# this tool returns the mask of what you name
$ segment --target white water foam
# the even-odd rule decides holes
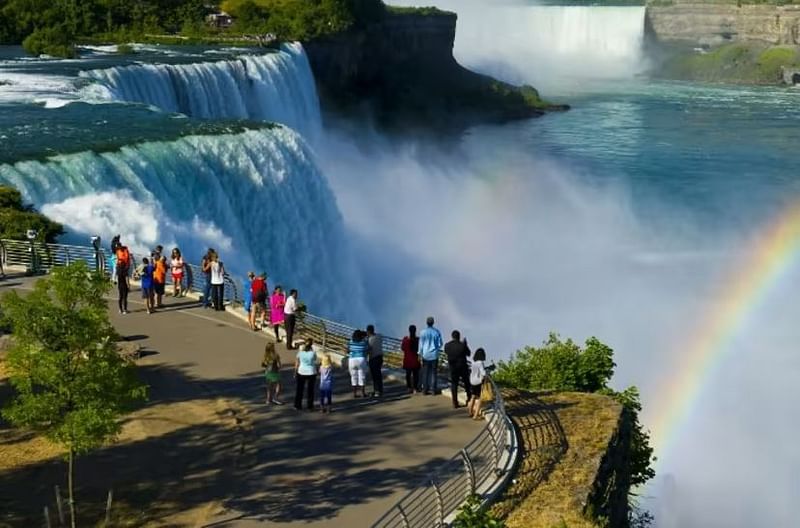
[[[81,76],[92,79],[105,89],[106,97],[113,100],[145,103],[166,111],[183,113],[192,117],[217,119],[224,118],[248,119],[279,122],[300,131],[309,139],[317,137],[321,128],[320,109],[313,76],[305,53],[300,43],[284,44],[279,52],[262,55],[247,55],[231,60],[176,65],[158,64],[141,64],[82,72]]]
[[[105,240],[118,233],[139,255],[159,243],[167,247],[178,244],[189,259],[196,262],[208,246],[218,249],[229,270],[242,277],[247,270],[268,270],[271,283],[298,288],[313,311],[346,320],[361,320],[366,315],[361,284],[334,196],[313,161],[312,154],[299,136],[286,127],[269,130],[230,135],[186,137],[172,142],[153,142],[127,146],[118,151],[102,153],[86,152],[56,156],[45,161],[26,161],[0,166],[0,182],[16,186],[28,200],[56,220],[64,223],[73,233],[64,240],[85,243],[89,235],[100,234]]]

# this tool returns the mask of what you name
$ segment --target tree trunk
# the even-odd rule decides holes
[[[74,496],[74,463],[75,455],[74,450],[70,449],[68,459],[68,482],[69,504],[71,528],[76,528],[76,510]]]

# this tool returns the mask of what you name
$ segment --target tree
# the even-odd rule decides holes
[[[0,302],[4,321],[12,329],[12,343],[6,361],[15,395],[3,412],[3,416],[14,425],[38,432],[66,448],[68,465],[67,473],[71,526],[75,528],[77,515],[74,487],[76,457],[100,446],[118,433],[121,427],[119,418],[137,402],[146,399],[146,388],[137,378],[134,364],[118,355],[113,339],[116,334],[109,320],[104,295],[110,287],[108,279],[100,272],[90,272],[86,262],[78,261],[68,266],[55,268],[50,276],[38,281],[32,293],[23,297],[15,291],[8,292]]]
[[[64,231],[62,225],[52,221],[29,206],[23,204],[21,193],[14,187],[0,186],[0,238],[6,238],[22,240],[26,240],[26,231],[30,229],[36,230],[39,241],[54,242]]]

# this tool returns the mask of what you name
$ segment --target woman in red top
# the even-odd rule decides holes
[[[407,388],[409,393],[415,393],[419,391],[419,374],[421,366],[419,355],[419,338],[416,334],[416,325],[409,325],[409,335],[405,336],[402,341],[401,346],[403,353],[403,367],[406,372],[406,380]]]

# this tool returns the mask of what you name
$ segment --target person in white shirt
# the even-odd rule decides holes
[[[481,404],[482,406],[481,396],[482,386],[487,374],[485,366],[486,355],[483,348],[478,348],[475,352],[470,367],[470,385],[472,386],[470,392],[471,396],[467,406],[470,416],[475,420],[481,420]]]
[[[219,259],[219,255],[215,253],[211,256],[210,271],[210,279],[212,290],[212,299],[215,310],[219,311],[224,310],[224,276],[225,272],[223,264]]]
[[[284,320],[287,341],[286,348],[290,350],[294,349],[293,339],[296,321],[297,302],[298,292],[296,289],[292,289],[289,296],[286,300],[284,306],[284,310],[285,322]]]

